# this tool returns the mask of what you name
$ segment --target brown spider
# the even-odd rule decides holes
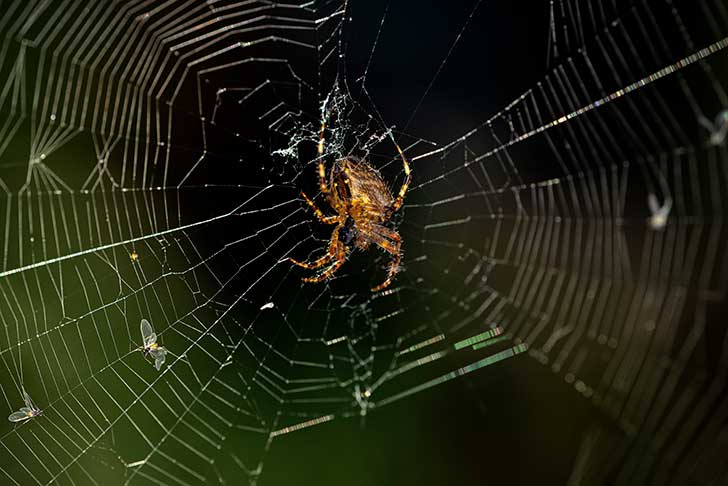
[[[343,264],[352,247],[365,250],[373,243],[392,255],[392,260],[388,268],[388,275],[385,281],[371,289],[377,292],[389,286],[399,269],[401,237],[397,232],[383,225],[401,206],[411,178],[411,170],[401,148],[394,142],[402,160],[405,174],[405,180],[396,198],[393,198],[381,176],[366,160],[351,156],[336,160],[330,172],[328,186],[326,182],[326,169],[323,159],[319,160],[318,169],[320,191],[338,215],[326,216],[304,192],[300,193],[322,223],[329,224],[336,224],[331,237],[327,254],[313,262],[299,262],[290,257],[291,263],[307,269],[319,268],[336,259],[330,266],[317,276],[304,278],[304,282],[319,282],[329,279]],[[320,158],[323,154],[325,123],[322,124],[318,151]]]

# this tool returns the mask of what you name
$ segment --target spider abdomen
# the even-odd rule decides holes
[[[348,158],[337,161],[332,173],[334,192],[334,199],[345,207],[350,208],[351,215],[356,222],[358,215],[367,218],[381,219],[384,213],[393,201],[390,191],[377,171],[364,161]]]

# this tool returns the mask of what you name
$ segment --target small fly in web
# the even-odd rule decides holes
[[[662,230],[667,224],[672,206],[672,198],[667,197],[664,203],[661,207],[655,194],[648,194],[648,206],[652,215],[648,219],[649,226],[654,230]]]
[[[398,232],[383,226],[403,204],[405,194],[411,181],[411,170],[403,151],[390,134],[404,166],[405,180],[396,198],[393,198],[386,184],[377,170],[370,165],[366,159],[350,156],[335,160],[327,179],[325,163],[322,157],[324,150],[324,136],[326,124],[322,122],[318,147],[319,158],[318,173],[320,190],[327,202],[337,214],[330,216],[324,214],[304,192],[300,193],[322,223],[336,225],[332,233],[326,254],[320,258],[311,262],[302,262],[289,258],[295,265],[308,269],[316,269],[329,264],[327,268],[316,276],[304,278],[304,282],[319,282],[329,279],[344,263],[352,248],[364,250],[373,244],[381,248],[392,256],[386,279],[380,284],[372,288],[374,292],[382,290],[389,286],[399,270],[401,258],[401,238]]]
[[[14,423],[24,422],[42,414],[42,411],[35,405],[30,397],[27,392],[23,391],[23,397],[25,406],[20,408],[19,411],[14,412],[9,415],[8,420]]]
[[[722,145],[728,135],[728,109],[724,109],[717,114],[714,121],[712,122],[704,116],[699,117],[700,124],[707,129],[710,133],[709,143],[715,146]]]
[[[166,358],[167,351],[166,347],[162,347],[157,344],[157,336],[148,320],[142,319],[140,327],[144,345],[137,349],[143,351],[144,357],[151,356],[154,360],[154,367],[159,371],[164,363]]]

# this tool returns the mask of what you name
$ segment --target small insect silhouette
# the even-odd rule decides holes
[[[140,327],[143,340],[143,346],[139,349],[143,351],[145,358],[150,355],[154,360],[154,365],[157,370],[160,370],[166,359],[167,349],[158,345],[157,342],[157,336],[148,320],[142,319]]]
[[[700,124],[707,129],[710,133],[709,143],[715,146],[723,144],[728,136],[728,109],[720,111],[712,122],[704,116],[699,117]]]
[[[23,390],[23,397],[25,405],[24,407],[21,407],[19,411],[14,412],[9,415],[8,420],[14,423],[23,422],[30,419],[42,414],[42,412],[33,402],[29,395]]]
[[[661,207],[658,200],[654,194],[648,194],[648,206],[652,215],[648,219],[649,226],[654,230],[661,230],[666,226],[670,212],[672,208],[672,199],[668,196]]]

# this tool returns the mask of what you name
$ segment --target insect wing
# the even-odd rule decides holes
[[[23,394],[24,402],[27,408],[33,410],[37,409],[37,408],[30,397],[27,393],[28,392],[23,391]]]
[[[156,342],[157,338],[156,334],[153,329],[149,321],[143,318],[140,325],[141,332],[143,339],[145,349],[151,345]]]
[[[648,197],[648,206],[650,210],[653,215],[657,213],[660,209],[660,206],[656,196],[653,194],[649,194]]]
[[[150,355],[155,358],[155,359],[159,357],[164,358],[168,350],[164,347],[157,347],[157,348],[150,351]]]
[[[30,397],[27,393],[28,392],[23,391],[23,396],[26,407],[21,408],[20,410],[22,411],[26,411],[29,413],[35,412],[39,412],[39,410]]]
[[[164,347],[153,350],[151,353],[155,360],[155,368],[159,371],[164,363],[166,359],[166,355],[167,351]]]
[[[22,411],[17,411],[10,414],[8,418],[9,421],[12,422],[16,423],[17,422],[21,422],[30,418],[29,414],[20,410]]]

